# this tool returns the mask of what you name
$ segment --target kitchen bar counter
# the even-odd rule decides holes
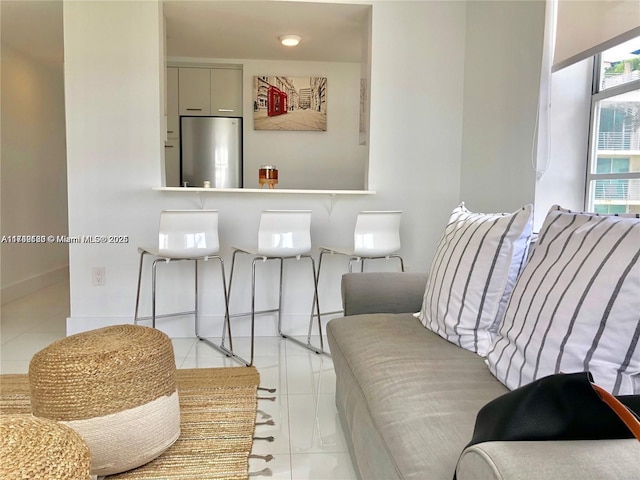
[[[152,190],[157,191],[193,193],[235,193],[244,194],[248,193],[273,194],[303,194],[328,195],[332,196],[337,195],[374,195],[376,192],[372,190],[317,190],[295,189],[280,189],[276,188],[272,189],[265,188],[261,189],[247,188],[213,188],[191,187],[152,187]]]

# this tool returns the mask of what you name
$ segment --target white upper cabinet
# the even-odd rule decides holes
[[[207,116],[211,115],[211,89],[210,70],[205,68],[179,68],[179,111],[180,115],[191,116]]]
[[[210,78],[211,82],[210,90],[211,92],[211,107],[210,111],[212,116],[234,117],[242,117],[242,81],[243,77],[242,70],[225,68],[217,68],[211,70]]]
[[[172,139],[179,138],[179,98],[178,87],[179,83],[178,74],[179,76],[178,68],[172,67],[167,67],[167,100],[166,104],[167,112],[167,138]]]

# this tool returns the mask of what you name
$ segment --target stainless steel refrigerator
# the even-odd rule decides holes
[[[181,136],[181,185],[191,187],[204,187],[206,182],[210,182],[210,188],[239,188],[243,187],[242,172],[242,118],[182,116],[180,128]]]

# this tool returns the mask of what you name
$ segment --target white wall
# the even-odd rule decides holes
[[[132,242],[128,244],[70,244],[71,316],[96,317],[123,316],[132,310],[133,289],[135,284],[135,247],[155,225],[159,207],[149,188],[161,182],[161,101],[161,7],[155,2],[64,2],[65,93],[66,97],[69,213],[69,235],[128,235]],[[91,287],[91,266],[104,266],[106,270],[106,286]]]
[[[360,77],[360,65],[352,63],[275,61],[246,59],[230,60],[176,57],[168,58],[169,65],[187,65],[195,63],[200,65],[239,64],[243,66],[243,153],[244,187],[249,188],[258,188],[258,170],[261,165],[274,165],[278,167],[279,179],[278,188],[301,189],[364,189],[367,148],[359,144],[358,120]],[[253,130],[253,119],[254,76],[318,76],[327,78],[327,131],[267,131]]]
[[[312,233],[315,247],[322,244],[347,243],[352,236],[356,212],[365,209],[403,209],[402,253],[410,270],[426,271],[441,230],[459,195],[465,24],[465,4],[461,2],[374,2],[372,37],[370,154],[370,187],[378,192],[375,196],[348,197],[236,194],[152,192],[150,187],[160,185],[161,132],[160,77],[160,31],[162,22],[155,2],[71,2],[65,4],[65,62],[69,158],[70,234],[129,234],[129,245],[71,245],[71,317],[68,322],[69,333],[106,324],[132,321],[138,261],[136,246],[157,242],[157,216],[163,208],[219,208],[222,251],[229,269],[230,245],[250,243],[254,238],[260,210],[267,208],[312,208]],[[288,269],[285,287],[285,327],[303,333],[311,304],[311,273],[302,262]],[[204,274],[203,289],[204,334],[218,334],[222,307],[217,270]],[[168,265],[184,272],[160,285],[160,308],[187,308],[191,276],[186,265]],[[339,276],[346,268],[346,261],[334,258],[324,266],[321,297],[329,310],[339,304]],[[248,310],[247,281],[248,267],[246,262],[235,275],[246,280],[231,303],[233,311]],[[164,320],[158,326],[174,335],[193,335],[192,322]],[[106,266],[106,286],[91,287],[91,266]],[[274,321],[260,318],[258,333],[275,335]],[[272,280],[259,296],[258,308],[267,304],[267,295],[275,293]],[[239,318],[235,332],[239,335],[248,333],[248,320]],[[148,283],[143,306],[148,310]]]
[[[1,235],[67,235],[66,159],[64,93],[62,65],[45,64],[2,44],[1,113],[2,134],[1,143]],[[1,250],[2,263],[1,272],[2,303],[8,302],[67,277],[69,259],[67,244],[22,244],[2,243]]]
[[[403,209],[404,235],[403,244],[409,256],[409,263],[415,270],[428,271],[435,246],[452,209],[460,199],[460,158],[461,154],[465,41],[465,18],[466,4],[462,2],[383,2],[375,2],[372,17],[371,101],[369,180],[370,188],[379,192],[376,199],[384,205]]]
[[[534,202],[535,174],[532,163],[544,29],[545,2],[535,1],[470,1],[467,7],[464,103],[464,122],[462,155],[461,198],[470,210],[481,212],[513,211],[525,204]]]

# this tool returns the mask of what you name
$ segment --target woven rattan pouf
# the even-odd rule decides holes
[[[91,462],[89,448],[78,433],[66,426],[50,420],[38,418],[26,415],[1,415],[0,420],[0,478],[4,480],[47,479],[86,480],[90,479],[90,468]]]
[[[135,468],[154,459],[176,441],[180,432],[180,413],[175,378],[175,359],[171,342],[167,335],[155,329],[131,325],[120,325],[80,333],[55,342],[34,355],[29,366],[32,411],[35,416],[59,421],[69,426],[81,435],[90,448],[92,463],[91,473],[95,475],[109,475]]]

